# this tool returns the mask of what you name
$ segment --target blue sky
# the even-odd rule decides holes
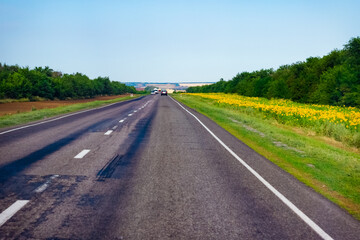
[[[164,82],[214,82],[222,78],[229,80],[239,72],[259,70],[263,68],[277,68],[282,65],[303,61],[310,57],[323,56],[335,49],[340,49],[353,37],[360,36],[360,1],[341,0],[337,1],[310,0],[294,1],[261,1],[257,0],[249,1],[132,1],[96,1],[54,0],[50,1],[16,0],[0,0],[0,62],[12,65],[28,66],[32,68],[36,66],[47,66],[64,73],[82,72],[92,78],[99,76],[109,76],[111,80],[124,82],[137,81]]]

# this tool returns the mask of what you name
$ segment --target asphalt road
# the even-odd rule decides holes
[[[242,143],[206,117],[190,110],[193,116],[168,96],[155,95],[113,105],[16,130],[7,129],[0,132],[0,239],[324,239],[360,239],[360,223],[341,209],[289,175]],[[234,155],[250,166],[245,166]],[[257,174],[267,183],[261,182]],[[295,208],[289,207],[288,200]]]

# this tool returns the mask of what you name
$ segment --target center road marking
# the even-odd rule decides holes
[[[58,175],[54,175],[52,176],[51,176],[49,180],[48,180],[43,184],[34,190],[34,192],[39,193],[41,193],[46,190],[49,185],[52,182],[50,181],[60,176]]]
[[[110,135],[113,131],[114,130],[109,130],[103,135]]]
[[[30,201],[28,200],[18,200],[14,203],[0,214],[0,227],[5,223],[13,216],[23,207]]]
[[[85,149],[82,151],[73,158],[79,159],[83,158],[86,154],[90,152],[90,150],[86,149]]]
[[[189,114],[195,118],[214,138],[216,140],[236,159],[246,168],[262,183],[275,195],[286,205],[296,214],[309,226],[321,237],[325,240],[333,240],[333,238],[329,235],[322,229],[313,221],[298,208],[289,200],[268,182],[258,173],[252,168],[234,152],[219,138],[198,118],[184,107],[178,102],[171,97],[170,98]]]

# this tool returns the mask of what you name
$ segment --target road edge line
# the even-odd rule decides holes
[[[192,113],[183,106],[177,101],[171,97],[169,97],[183,109],[197,120],[223,147],[236,159],[247,169],[262,183],[276,196],[287,206],[305,222],[309,226],[321,237],[325,240],[333,240],[333,238],[328,234],[313,221],[289,200],[282,194],[276,189],[258,173],[243,160],[234,152],[219,138],[198,118]]]

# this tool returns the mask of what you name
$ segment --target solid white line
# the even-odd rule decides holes
[[[15,131],[39,125],[50,122],[58,120],[75,115],[83,113],[90,111],[101,109],[107,107],[120,103],[121,102],[117,102],[117,103],[110,104],[102,107],[91,109],[86,110],[70,114],[56,118],[49,120],[37,123],[24,126],[18,128],[12,129],[2,132],[0,132],[0,135]]]
[[[23,207],[30,201],[28,200],[18,200],[14,203],[0,214],[0,227],[5,223],[13,216]]]
[[[73,158],[75,158],[79,159],[83,158],[86,154],[90,152],[90,150],[86,149],[85,149],[82,151]]]
[[[323,230],[313,221],[298,208],[289,200],[277,190],[259,174],[235,153],[221,140],[203,123],[192,113],[182,106],[179,102],[175,101],[171,96],[170,98],[176,103],[183,109],[192,116],[211,134],[229,153],[235,158],[246,168],[261,182],[274,194],[286,205],[294,212],[309,226],[320,236],[324,239],[327,240],[332,240],[334,239]]]
[[[113,131],[114,130],[109,130],[103,135],[110,135]]]

